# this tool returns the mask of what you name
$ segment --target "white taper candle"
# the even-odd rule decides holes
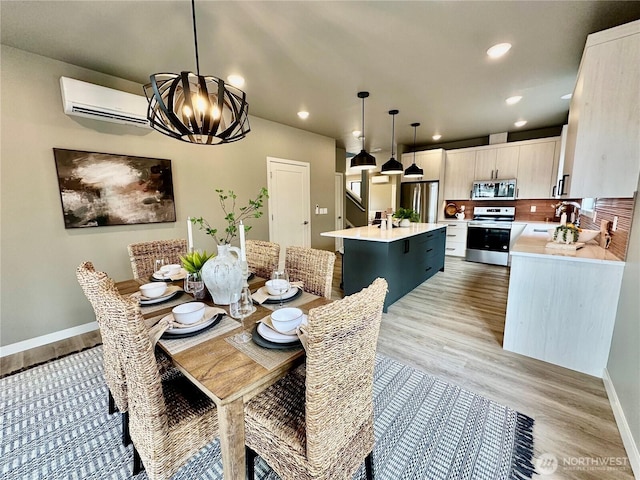
[[[193,250],[193,239],[192,226],[191,219],[189,216],[187,219],[187,223],[188,243],[188,252],[194,251]]]
[[[241,257],[241,261],[246,261],[246,254],[245,233],[245,228],[242,221],[240,221],[239,227],[240,243]]]

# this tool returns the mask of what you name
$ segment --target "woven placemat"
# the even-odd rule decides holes
[[[231,336],[224,339],[225,341],[233,346],[240,351],[245,354],[268,370],[272,370],[289,361],[292,357],[297,355],[302,349],[301,347],[292,349],[282,350],[269,349],[258,346],[252,341],[245,343],[239,343]]]
[[[193,296],[185,292],[183,292],[169,301],[145,306],[141,306],[141,314],[145,315],[161,310],[178,305],[189,302],[194,300]]]
[[[158,343],[172,355],[176,354],[201,343],[231,331],[239,327],[239,322],[227,316],[224,316],[220,323],[212,328],[200,334],[189,337],[176,339],[161,339]]]
[[[302,295],[295,299],[289,302],[283,302],[283,307],[298,307],[307,303],[319,297],[307,292],[303,291]],[[260,305],[272,311],[280,308],[279,303],[273,304],[264,303]]]

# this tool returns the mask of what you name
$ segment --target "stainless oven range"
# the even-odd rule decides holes
[[[474,207],[474,213],[473,220],[468,223],[468,230],[466,256],[466,260],[476,262],[508,266],[511,225],[515,217],[515,207]]]

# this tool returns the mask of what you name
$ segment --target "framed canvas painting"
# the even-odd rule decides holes
[[[171,160],[53,148],[64,218],[65,228],[80,228],[117,225],[175,222],[176,218],[171,165]]]

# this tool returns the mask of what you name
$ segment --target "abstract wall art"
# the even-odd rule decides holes
[[[79,228],[120,225],[171,222],[176,221],[171,165],[171,160],[122,155],[90,152],[53,148],[63,212],[65,228]]]

